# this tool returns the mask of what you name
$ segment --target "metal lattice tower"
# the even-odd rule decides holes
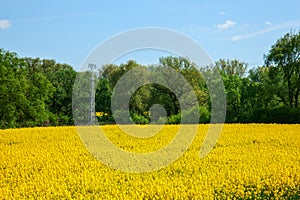
[[[88,64],[88,68],[90,69],[91,73],[91,83],[90,100],[90,125],[94,125],[95,123],[95,76],[96,74],[94,70],[96,69],[96,65],[94,64]]]

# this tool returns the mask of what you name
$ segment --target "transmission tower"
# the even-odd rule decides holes
[[[90,125],[94,125],[95,123],[95,76],[97,75],[95,71],[94,70],[96,69],[96,65],[94,64],[88,64],[88,68],[90,69],[91,73],[91,83],[90,100],[90,122],[89,120]]]

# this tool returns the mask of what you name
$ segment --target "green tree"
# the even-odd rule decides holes
[[[72,94],[74,82],[77,74],[75,70],[70,66],[66,64],[55,64],[51,72],[47,73],[47,77],[50,82],[55,89],[55,90],[52,96],[47,102],[49,111],[57,116],[57,120],[54,124],[65,125],[69,125],[73,124],[72,109]]]
[[[112,92],[109,83],[108,79],[103,77],[101,78],[100,78],[98,83],[97,85],[95,97],[95,108],[96,112],[102,112],[106,115],[99,117],[101,123],[109,122],[107,123],[112,123],[113,121],[112,117],[111,104],[111,98]]]
[[[0,49],[0,68],[1,66],[0,79],[1,83],[0,92],[1,97],[0,101],[1,109],[0,124],[1,128],[43,125],[48,119],[49,113],[45,102],[50,98],[53,92],[53,87],[44,74],[37,69],[39,68],[31,67],[33,63],[38,63],[38,59],[33,59],[31,63],[27,62],[28,59],[19,58],[16,53],[13,53]]]
[[[39,58],[33,59],[29,58],[25,58],[24,61],[26,64],[27,74],[26,78],[30,88],[26,91],[26,96],[29,103],[26,116],[27,122],[22,126],[36,126],[45,124],[48,124],[50,113],[48,109],[48,104],[46,103],[52,96],[55,88],[53,86],[41,69],[41,63]]]
[[[25,67],[25,63],[20,59],[18,58],[17,54],[0,49],[0,128],[7,128],[20,127],[21,123],[26,120],[27,110],[29,106],[29,101],[27,100],[26,93],[28,91],[29,87],[28,83],[26,79],[27,72]]]
[[[246,74],[247,67],[247,63],[239,61],[238,59],[231,60],[227,59],[228,60],[222,59],[220,59],[220,60],[216,62],[216,66],[218,67],[222,74],[229,76],[231,75],[235,75],[239,77],[244,77]]]
[[[243,101],[242,103],[243,95],[242,97],[244,88],[243,84],[247,67],[247,64],[243,62],[238,61],[237,59],[233,60],[228,60],[220,59],[220,60],[216,62],[216,66],[219,70],[223,78],[223,80],[225,88],[227,103],[227,108],[226,121],[229,122],[241,122],[243,117]]]
[[[131,73],[126,76],[133,76],[132,78],[128,78],[124,86],[129,85],[133,86],[144,81],[144,85],[138,88],[133,91],[129,88],[120,92],[125,94],[126,96],[128,92],[132,94],[129,104],[131,118],[133,115],[149,118],[149,109],[155,104],[160,104],[165,108],[168,116],[180,114],[180,107],[178,99],[180,99],[188,105],[193,104],[190,92],[195,93],[201,106],[208,106],[208,99],[209,97],[205,88],[205,83],[203,78],[193,63],[191,63],[188,59],[180,57],[171,57],[160,58],[160,64],[156,66],[153,65],[148,67],[137,64],[136,62],[131,60],[126,63],[119,66],[111,64],[104,66],[104,70],[99,73],[102,75],[100,80],[103,79],[107,79],[108,85],[100,81],[102,85],[97,92],[99,95],[95,98],[100,100],[96,104],[99,109],[103,110],[104,108],[99,105],[101,100],[105,105],[108,105],[109,99],[107,94],[110,92],[112,93],[117,83],[127,72],[131,71]],[[187,87],[186,83],[179,81],[181,75],[189,82],[193,89],[192,91]],[[154,76],[157,80],[161,80],[161,84],[152,83],[148,78]],[[165,85],[170,85],[178,92],[177,97],[173,91],[166,87]],[[126,103],[120,98],[119,106],[124,108],[123,104]],[[179,73],[171,73],[172,69]],[[104,100],[102,95],[106,96]],[[135,68],[137,70],[130,71]]]
[[[42,60],[38,58],[32,59],[34,58],[24,58],[28,66],[29,74],[33,75],[42,74],[51,84],[52,89],[53,89],[52,93],[47,100],[45,100],[46,104],[46,108],[49,112],[49,123],[55,125],[64,125],[73,124],[72,117],[72,92],[75,79],[76,75],[76,71],[69,65],[56,63],[55,60],[44,59]],[[44,88],[46,93],[48,91],[47,88]],[[48,84],[48,90],[50,87]],[[46,87],[47,85],[43,86]],[[42,89],[43,87],[39,88]]]
[[[276,78],[278,78],[282,80],[280,84],[279,91],[282,87],[286,87],[287,95],[281,97],[284,102],[291,108],[297,108],[299,104],[300,82],[300,32],[296,33],[291,32],[286,34],[281,38],[277,40],[277,41],[271,48],[269,52],[265,57],[266,66],[270,67],[270,79],[277,81]]]
[[[275,87],[274,83],[270,80],[269,75],[269,67],[261,66],[263,67],[258,67],[250,70],[248,75],[247,81],[244,81],[243,85],[244,99],[242,100],[243,104],[244,112],[244,118],[245,118],[244,122],[259,122],[261,123],[266,122],[270,122],[269,116],[268,112],[276,106],[280,104],[279,98],[275,95],[274,91]]]
[[[203,77],[197,68],[195,64],[191,62],[188,58],[180,57],[169,56],[167,57],[161,57],[159,60],[160,65],[168,70],[168,67],[174,70],[184,77],[192,87],[194,91],[189,91],[186,84],[177,80],[180,80],[178,76],[169,76],[171,77],[165,81],[170,85],[176,83],[178,90],[176,91],[181,91],[177,97],[178,99],[183,98],[186,103],[189,103],[189,99],[190,95],[189,92],[194,92],[197,98],[198,102],[200,106],[208,107],[209,95],[207,89],[205,85],[205,81]],[[177,100],[175,95],[169,90],[168,92],[167,90],[163,93],[170,96],[173,101],[175,110],[171,114],[178,114],[180,110],[180,107]],[[164,98],[170,103],[169,98]]]

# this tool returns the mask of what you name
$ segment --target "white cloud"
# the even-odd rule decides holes
[[[237,41],[241,39],[241,36],[236,36],[232,37],[233,42],[234,41]]]
[[[268,21],[266,21],[265,24],[270,26],[271,24],[272,26],[272,22]]]
[[[220,30],[224,30],[235,26],[236,23],[230,20],[228,20],[224,23],[222,24],[218,24],[214,26]]]
[[[0,29],[6,29],[10,27],[11,25],[10,21],[5,19],[1,20],[0,21]]]
[[[220,13],[220,15],[225,16],[227,13],[223,11]]]
[[[292,28],[299,27],[300,25],[300,20],[293,20],[295,21],[290,21],[279,24],[275,24],[259,31],[255,32],[245,35],[239,35],[232,37],[233,42],[234,41],[238,41],[239,40],[252,38],[257,36],[265,34],[272,31],[279,30],[285,28]]]

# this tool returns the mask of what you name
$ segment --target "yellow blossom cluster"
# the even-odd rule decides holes
[[[199,158],[199,151],[208,129],[209,125],[200,125],[195,139],[183,155],[173,163],[159,170],[146,173],[129,173],[110,168],[102,163],[92,156],[82,143],[75,127],[53,127],[0,130],[0,199],[300,199],[300,125],[226,124],[217,143],[209,154],[203,158]],[[171,142],[180,125],[167,125],[157,134],[149,138],[135,138],[124,133],[116,125],[102,126],[107,137],[112,143],[129,152],[145,153],[159,149]]]

